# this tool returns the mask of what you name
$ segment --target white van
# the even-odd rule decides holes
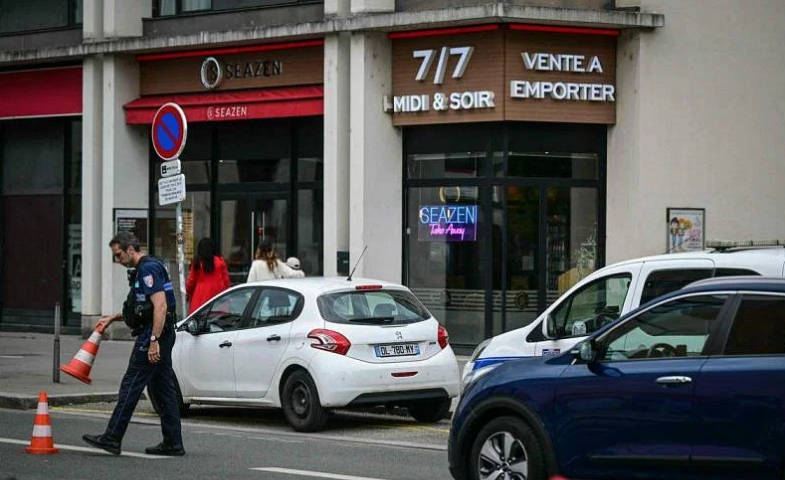
[[[781,247],[742,250],[738,249],[721,252],[697,252],[661,255],[630,260],[605,267],[592,273],[568,290],[531,323],[524,327],[504,333],[484,341],[475,350],[463,371],[463,386],[500,363],[522,357],[556,355],[570,348],[604,325],[615,320],[621,315],[657,297],[679,289],[697,280],[712,277],[746,275],[758,275],[770,277],[785,277],[785,250]]]

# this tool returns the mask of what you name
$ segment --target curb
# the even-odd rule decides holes
[[[118,392],[98,392],[89,394],[53,394],[47,395],[49,406],[57,406],[105,402],[116,402],[118,397]],[[0,394],[0,408],[20,410],[25,410],[36,409],[38,404],[38,395],[14,394]]]

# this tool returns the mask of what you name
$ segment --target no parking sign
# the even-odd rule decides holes
[[[165,161],[167,161],[178,158],[184,148],[187,135],[187,123],[185,115],[180,106],[174,103],[167,103],[160,108],[155,115],[152,126],[152,140],[153,146],[158,156]]]

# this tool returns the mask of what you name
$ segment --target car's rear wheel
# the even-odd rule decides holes
[[[180,417],[187,417],[190,413],[190,404],[184,404],[179,385],[177,379],[173,375],[173,379]],[[149,399],[155,412],[160,416],[162,413],[162,403],[160,399],[155,396],[160,394],[153,394],[148,387],[147,390],[147,396]]]
[[[507,416],[492,420],[480,431],[471,447],[470,462],[470,480],[504,479],[509,480],[545,480],[545,465],[541,445],[536,435],[528,425],[518,417]]]
[[[329,410],[322,407],[316,386],[310,375],[302,370],[298,370],[288,377],[284,385],[282,397],[282,406],[287,420],[296,431],[305,432],[314,432],[323,428],[329,418]]]
[[[451,403],[450,399],[446,399],[442,400],[436,400],[419,402],[408,405],[408,410],[411,416],[420,422],[427,423],[434,423],[446,418],[449,412],[449,408]]]

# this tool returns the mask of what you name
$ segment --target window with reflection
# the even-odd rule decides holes
[[[224,183],[290,182],[291,150],[291,129],[288,122],[260,121],[258,122],[236,122],[218,127],[216,135],[218,158],[218,182]]]
[[[82,24],[83,0],[0,0],[0,34],[60,28],[65,28]]]

